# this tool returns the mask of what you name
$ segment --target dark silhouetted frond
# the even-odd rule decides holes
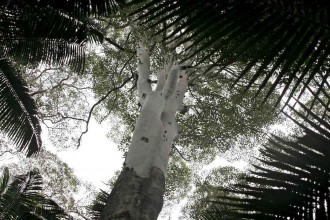
[[[298,86],[304,83],[307,87],[317,75],[329,66],[328,56],[330,55],[330,37],[328,33],[330,29],[330,4],[325,0],[237,0],[209,1],[181,0],[177,1],[165,0],[151,0],[133,13],[139,16],[138,20],[150,28],[157,25],[163,30],[156,32],[159,34],[167,29],[172,29],[167,36],[166,42],[170,43],[177,39],[180,44],[186,41],[192,41],[197,46],[196,53],[203,52],[205,62],[215,53],[221,52],[215,63],[219,65],[226,66],[239,61],[244,64],[245,68],[238,77],[236,83],[251,74],[246,73],[253,72],[252,77],[246,89],[250,88],[255,82],[261,83],[256,95],[259,95],[262,90],[266,90],[265,100],[275,91],[281,90],[280,100],[284,98],[289,99],[297,92],[304,93],[305,89]],[[167,26],[159,25],[167,20]],[[327,74],[322,76],[324,80],[328,78]],[[271,87],[266,86],[268,82],[272,83]]]
[[[101,214],[105,207],[105,205],[109,196],[109,193],[105,192],[106,191],[101,190],[96,197],[89,209],[89,214],[93,217],[91,218],[96,220],[100,219]]]
[[[20,8],[27,7],[50,8],[80,17],[86,17],[91,15],[95,16],[101,16],[108,15],[115,12],[124,7],[126,0],[12,0],[8,1],[1,1],[0,7],[5,7],[11,9],[19,7]]]
[[[214,198],[212,202],[214,208],[218,204],[226,205],[231,208],[226,214],[238,219],[327,219],[330,213],[328,206],[330,199],[330,144],[329,123],[310,111],[308,108],[300,103],[302,110],[308,113],[308,116],[292,108],[307,124],[307,126],[302,122],[295,121],[304,128],[306,134],[302,137],[297,137],[295,141],[288,141],[278,137],[274,137],[261,151],[262,157],[260,160],[262,166],[254,166],[256,171],[252,171],[246,179],[247,184],[236,185],[236,190],[219,189],[233,194],[231,196]],[[204,219],[213,219],[217,216],[221,217],[224,213],[219,212],[215,209],[208,212],[210,213],[205,213]]]
[[[0,130],[6,133],[19,148],[19,150],[25,150],[28,156],[35,154],[41,149],[41,141],[40,134],[41,130],[38,118],[37,117],[37,108],[34,101],[30,96],[27,86],[21,77],[9,63],[8,60],[2,59],[0,61]]]
[[[3,184],[1,184],[0,205],[0,219],[15,219],[19,220],[28,219],[34,220],[47,219],[51,220],[64,219],[72,219],[57,203],[52,200],[45,197],[42,193],[42,187],[43,181],[41,176],[38,171],[31,171],[24,175],[12,176],[9,178],[9,173],[8,168],[5,168],[3,175],[0,179]]]
[[[76,19],[51,8],[31,8],[27,7],[10,11],[3,8],[1,15],[0,26],[0,48],[3,52],[2,57],[9,57],[13,60],[23,64],[44,62],[50,64],[69,64],[74,70],[81,71],[83,70],[85,46],[86,42],[98,43],[102,43],[103,39],[103,34],[82,19]]]

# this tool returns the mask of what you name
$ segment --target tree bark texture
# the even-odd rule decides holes
[[[151,167],[149,178],[142,178],[138,176],[134,170],[126,167],[121,173],[109,197],[104,211],[101,216],[101,220],[156,220],[162,208],[163,202],[163,197],[165,189],[165,177],[163,172],[159,168]]]

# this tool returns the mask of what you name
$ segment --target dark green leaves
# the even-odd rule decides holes
[[[5,168],[2,176],[0,179],[1,183],[0,188],[0,219],[13,219],[18,220],[29,219],[33,220],[46,219],[52,220],[59,219],[72,219],[65,212],[57,203],[52,200],[45,197],[42,193],[42,187],[43,181],[41,175],[36,171],[30,171],[25,175],[13,176],[12,175],[9,182],[9,173],[8,168]]]
[[[274,137],[261,151],[262,155],[261,166],[255,166],[256,169],[246,179],[248,184],[237,185],[236,190],[221,190],[233,192],[236,196],[219,197],[214,199],[212,203],[217,204],[225,204],[231,208],[226,214],[230,214],[233,218],[248,219],[325,219],[329,214],[328,206],[330,199],[330,169],[329,158],[330,154],[329,147],[330,146],[329,133],[324,129],[320,129],[321,125],[327,129],[328,124],[324,121],[319,125],[321,119],[314,115],[312,115],[315,121],[311,121],[305,116],[300,115],[303,119],[308,120],[308,124],[317,129],[319,133],[305,127],[305,135],[293,141],[288,141],[278,137]],[[212,217],[224,215],[215,209],[206,214],[204,219],[212,219]],[[301,106],[304,110],[309,111],[305,106]]]
[[[31,7],[19,8],[14,10],[10,10],[0,7],[1,16],[0,25],[0,48],[3,52],[2,57],[9,57],[18,62],[25,64],[29,63],[36,64],[42,62],[49,64],[68,64],[76,71],[81,72],[83,68],[85,56],[84,51],[86,42],[99,43],[103,41],[103,35],[90,25],[87,24],[84,20],[69,16],[52,8],[35,8]]]
[[[105,205],[109,196],[109,193],[105,192],[106,191],[101,190],[96,197],[89,209],[89,214],[91,215],[92,219],[96,219],[96,220],[100,219],[101,214],[105,207]]]
[[[52,65],[61,65],[65,64],[70,66],[73,71],[82,72],[84,68],[85,56],[85,46],[87,42],[95,43],[103,43],[103,34],[89,23],[89,15],[95,15],[102,16],[116,11],[125,4],[123,0],[106,0],[102,1],[96,0],[62,0],[58,1],[46,0],[13,0],[13,1],[0,1],[0,116],[0,130],[6,133],[18,146],[20,150],[27,150],[27,155],[30,156],[38,151],[41,146],[40,133],[40,126],[37,117],[37,110],[33,100],[28,93],[27,87],[20,75],[18,75],[8,62],[14,62],[21,65],[36,65],[42,63]]]
[[[96,15],[100,16],[109,14],[115,12],[124,6],[126,1],[124,0],[13,0],[9,1],[1,1],[0,6],[4,6],[11,9],[17,7],[23,7],[27,6],[32,7],[41,7],[45,8],[50,7],[58,11],[62,11],[67,13],[71,15],[82,17],[92,15]]]
[[[6,133],[19,148],[21,150],[26,150],[28,157],[38,152],[41,147],[41,143],[40,134],[41,130],[37,116],[37,108],[34,101],[30,96],[27,86],[20,75],[18,75],[14,68],[9,63],[7,60],[2,59],[0,62],[0,130]]]
[[[137,10],[134,14],[142,13],[139,19],[150,27],[160,24],[166,19],[168,24],[164,28],[175,28],[167,37],[166,42],[171,42],[175,39],[179,39],[180,44],[191,39],[197,47],[196,53],[204,51],[204,61],[220,51],[221,56],[216,60],[217,65],[226,66],[239,61],[244,64],[245,68],[237,79],[236,83],[251,72],[254,74],[246,88],[250,89],[256,81],[262,82],[256,95],[265,90],[265,100],[276,90],[281,89],[282,93],[278,99],[293,97],[295,93],[304,90],[296,85],[305,82],[308,86],[315,74],[321,71],[322,67],[330,67],[326,57],[330,56],[330,38],[328,33],[330,28],[329,19],[329,5],[326,1],[318,0],[254,0],[250,1],[240,0],[210,1],[200,1],[188,0],[174,1],[168,0],[162,1],[154,0]],[[272,87],[266,88],[267,81],[273,83]],[[283,90],[283,81],[287,82]]]

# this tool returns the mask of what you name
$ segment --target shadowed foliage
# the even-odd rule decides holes
[[[93,16],[104,16],[117,11],[125,5],[126,0],[12,0],[8,1],[3,1],[0,3],[0,7],[3,6],[13,8],[18,6],[22,8],[27,6],[29,7],[50,8],[73,15],[80,17],[84,17],[92,15]]]
[[[329,34],[330,7],[327,1],[323,0],[237,0],[209,1],[181,0],[177,1],[165,0],[152,0],[132,14],[142,13],[138,19],[150,28],[158,25],[163,28],[156,35],[167,29],[172,29],[166,40],[167,43],[175,42],[177,44],[192,40],[198,47],[194,53],[203,53],[205,58],[215,65],[225,67],[235,62],[244,62],[244,67],[234,84],[251,72],[253,73],[246,88],[247,90],[256,82],[261,82],[255,95],[258,95],[262,90],[266,90],[265,100],[269,97],[271,93],[280,88],[282,92],[277,104],[285,97],[290,97],[299,92],[299,98],[306,88],[320,71],[329,68],[330,40]],[[328,74],[320,76],[323,82],[328,78]],[[273,84],[270,88],[266,88],[267,81]],[[182,39],[179,43],[176,39]],[[218,54],[222,56],[213,56]]]
[[[304,128],[305,134],[303,137],[296,137],[296,141],[289,141],[275,136],[268,142],[270,143],[261,150],[262,157],[258,159],[263,164],[259,166],[255,165],[255,171],[251,171],[250,175],[246,178],[247,184],[237,185],[235,190],[220,189],[218,190],[234,193],[235,196],[216,197],[212,202],[214,206],[213,210],[210,210],[205,214],[204,219],[217,219],[225,214],[229,214],[234,219],[328,219],[330,215],[329,207],[330,197],[330,166],[329,162],[330,150],[330,141],[329,124],[316,115],[309,112],[309,117],[314,119],[313,121],[300,113],[300,115],[309,125],[309,127],[314,127],[317,132],[306,127],[297,121],[298,124]],[[229,206],[231,211],[221,212],[216,208],[218,204]]]
[[[89,213],[92,218],[93,219],[97,220],[100,219],[102,211],[104,210],[107,200],[110,194],[102,190],[97,194],[97,195],[92,204],[89,208]]]
[[[26,84],[22,78],[6,59],[0,59],[0,86],[1,90],[0,95],[0,129],[8,135],[15,144],[19,146],[19,150],[27,150],[27,155],[30,156],[35,153],[40,149],[41,144],[40,131],[41,131],[37,115],[37,109],[34,100],[30,97],[28,89]]]
[[[117,10],[124,5],[124,0],[107,0],[99,1],[93,0],[89,1],[81,0],[62,1],[36,0],[14,0],[0,2],[0,89],[0,115],[1,131],[5,133],[10,137],[20,150],[26,150],[28,157],[37,153],[41,147],[40,132],[40,126],[37,116],[37,108],[32,98],[30,97],[28,89],[19,72],[12,67],[16,64],[23,65],[29,65],[34,67],[41,63],[52,65],[69,65],[71,69],[78,72],[82,72],[84,68],[85,56],[85,46],[87,42],[102,43],[104,35],[89,23],[89,16],[97,16],[106,15]]]
[[[45,197],[42,193],[42,187],[43,181],[41,175],[36,171],[31,171],[24,175],[14,176],[10,176],[8,168],[5,168],[2,176],[0,179],[0,219],[10,219],[21,220],[25,219],[36,220],[47,219],[51,220],[62,219],[72,219],[57,203],[52,200]]]

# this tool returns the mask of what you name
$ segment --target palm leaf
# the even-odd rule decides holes
[[[305,135],[296,139],[295,141],[289,141],[279,137],[274,136],[270,143],[261,150],[262,159],[259,160],[263,165],[260,166],[254,165],[255,168],[246,179],[247,184],[236,185],[236,189],[219,189],[219,190],[233,193],[229,196],[215,198],[210,202],[214,204],[212,207],[216,207],[217,204],[222,205],[226,204],[229,208],[226,214],[239,219],[325,219],[330,213],[327,207],[330,201],[330,165],[328,160],[330,153],[330,141],[329,124],[301,103],[297,102],[303,110],[300,112],[291,107],[294,112],[309,125],[313,130],[302,123],[294,119],[305,131]],[[218,212],[215,208],[205,213],[204,219],[211,219],[220,218],[224,213]],[[308,112],[307,117],[303,112]]]
[[[1,58],[0,63],[0,129],[8,135],[11,139],[19,148],[19,150],[26,150],[28,156],[35,154],[41,149],[41,141],[40,134],[41,130],[37,115],[37,108],[34,101],[30,96],[27,86],[20,75],[19,76],[7,60]]]
[[[9,57],[17,62],[24,64],[45,62],[49,64],[68,64],[72,66],[74,70],[82,71],[84,60],[84,46],[86,42],[91,42],[102,43],[103,39],[103,34],[94,27],[83,21],[62,13],[51,8],[32,8],[26,7],[26,8],[9,11],[3,8],[1,15],[0,26],[0,47],[3,52],[3,57]]]
[[[102,43],[103,39],[103,34],[87,22],[89,20],[85,17],[78,17],[88,14],[93,14],[97,13],[102,14],[109,12],[110,8],[117,7],[114,1],[45,1],[36,1],[30,0],[24,1],[17,1],[2,1],[0,4],[0,34],[1,68],[0,87],[1,91],[0,98],[0,129],[7,134],[18,146],[20,150],[26,150],[28,157],[35,153],[41,148],[40,131],[40,126],[36,116],[37,110],[33,100],[29,97],[27,88],[22,78],[14,70],[9,64],[9,60],[23,65],[45,63],[52,65],[60,65],[67,64],[71,66],[73,70],[80,72],[84,69],[85,53],[85,43],[92,42]],[[70,12],[70,7],[75,10]],[[66,11],[60,8],[65,7]],[[122,1],[116,1],[121,4]]]
[[[19,7],[19,8],[30,7],[48,8],[50,7],[58,11],[62,11],[80,17],[86,17],[92,15],[104,16],[115,12],[124,6],[126,1],[124,0],[82,0],[13,0],[9,1],[4,1],[0,2],[0,7],[5,7],[11,9]]]
[[[217,61],[218,65],[229,65],[235,62],[243,62],[246,67],[236,82],[243,77],[247,77],[247,73],[255,70],[247,88],[248,89],[258,80],[263,81],[256,95],[261,93],[268,81],[272,81],[273,85],[265,94],[265,100],[281,86],[282,81],[288,79],[286,86],[280,94],[280,100],[284,97],[290,99],[298,91],[304,92],[305,89],[298,86],[303,80],[308,87],[311,81],[322,68],[330,66],[326,59],[330,54],[329,48],[330,38],[327,33],[330,28],[329,17],[330,6],[324,0],[254,0],[250,1],[238,0],[210,1],[200,1],[188,0],[176,1],[166,0],[162,1],[152,0],[131,14],[141,15],[137,18],[149,27],[159,25],[164,19],[168,21],[167,27],[159,27],[164,32],[164,28],[171,27],[174,22],[175,29],[172,34],[168,36],[167,42],[172,42],[176,38],[181,38],[180,44],[188,40],[194,42],[193,46],[197,46],[196,53],[203,51],[205,61],[215,53],[221,52],[221,56]]]
[[[106,191],[101,190],[97,195],[89,209],[89,213],[92,217],[92,219],[96,219],[94,220],[100,219],[101,214],[105,207],[107,200],[109,196],[109,193],[105,192]]]
[[[15,219],[19,220],[28,219],[51,219],[72,219],[65,212],[57,203],[50,199],[45,198],[42,194],[42,187],[43,181],[41,175],[36,171],[31,171],[24,175],[12,176],[10,181],[8,181],[9,177],[9,173],[8,168],[5,168],[3,175],[1,178],[1,182],[6,182],[6,184],[1,186],[4,188],[3,192],[0,196],[0,213],[1,219]]]

